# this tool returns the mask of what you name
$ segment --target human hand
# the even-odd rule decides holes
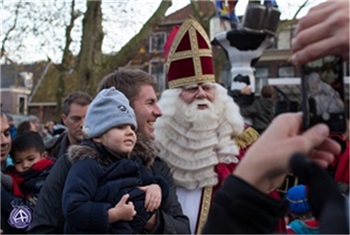
[[[298,24],[292,40],[292,49],[293,53],[292,60],[294,64],[303,64],[323,57],[329,55],[336,55],[340,56],[345,60],[349,60],[349,29],[350,25],[349,6],[349,0],[343,0],[339,1],[328,1],[311,8],[307,15],[301,18]]]
[[[112,223],[120,220],[127,221],[131,221],[136,214],[133,203],[130,201],[127,203],[126,203],[130,195],[129,194],[125,194],[117,204],[112,208],[108,210],[109,219],[109,223]]]
[[[144,229],[150,233],[150,232],[154,230],[157,224],[157,218],[156,213],[154,213],[147,222],[144,228]]]
[[[151,185],[140,187],[138,188],[143,191],[144,191],[146,195],[145,202],[145,207],[148,212],[152,212],[157,209],[158,209],[161,203],[161,199],[162,195],[160,186],[157,184],[151,184]]]
[[[335,141],[328,138],[329,132],[329,128],[324,124],[318,124],[310,128],[303,133],[299,132],[302,125],[302,113],[288,113],[280,115],[274,119],[268,128],[248,150],[236,169],[233,174],[239,177],[259,190],[266,193],[280,186],[286,176],[289,172],[289,161],[294,153],[301,153],[306,155],[311,159],[324,168],[328,166],[333,160],[335,155],[340,153],[341,149],[339,145]]]

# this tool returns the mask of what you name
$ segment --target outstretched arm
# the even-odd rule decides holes
[[[280,186],[289,171],[289,163],[294,153],[301,153],[307,156],[323,168],[327,167],[332,161],[335,155],[340,153],[340,146],[334,141],[328,138],[329,130],[327,126],[323,124],[319,124],[312,127],[303,133],[300,133],[302,122],[302,117],[301,113],[291,113],[287,114],[282,114],[275,118],[268,128],[260,137],[249,149],[232,175],[226,179],[222,188],[218,190],[214,198],[214,202],[209,214],[208,220],[203,233],[274,233],[273,229],[279,217],[283,215],[285,211],[281,202],[273,199],[266,195],[272,190]]]

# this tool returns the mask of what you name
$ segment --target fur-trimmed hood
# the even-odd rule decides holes
[[[89,146],[83,145],[73,145],[68,148],[67,153],[68,159],[70,162],[74,162],[87,158],[97,159],[99,156],[99,154],[96,149],[93,148]]]
[[[140,138],[138,138],[138,140],[133,150],[130,155],[130,158],[133,159],[139,159],[141,158],[145,166],[148,168],[153,165],[154,160],[157,156],[159,151],[155,145],[153,140],[143,140]]]
[[[102,158],[101,155],[112,155],[117,158],[122,158],[124,157],[114,155],[109,151],[101,145],[94,142],[90,140],[86,140],[80,145],[73,145],[68,148],[67,153],[68,159],[71,163],[87,158],[98,159],[100,160]],[[132,152],[128,157],[129,158],[137,160],[141,160],[146,167],[150,167],[153,163],[157,155],[158,151],[154,144],[152,140],[146,141],[148,140],[138,140]]]

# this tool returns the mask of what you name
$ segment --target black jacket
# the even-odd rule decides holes
[[[15,213],[10,216],[17,207],[24,206],[27,210],[25,212],[31,215],[35,209],[35,205],[39,194],[43,184],[49,173],[54,163],[52,159],[45,158],[33,165],[30,169],[25,172],[17,172],[14,166],[9,166],[5,172],[12,177],[14,187],[8,190],[1,186],[1,204],[2,230],[6,233],[24,233],[28,226],[28,222],[19,223],[15,223],[14,224],[15,220],[9,218],[14,218]],[[21,229],[16,229],[17,226],[21,226]],[[26,219],[23,217],[23,221]],[[26,224],[27,226],[23,225]]]
[[[66,154],[59,158],[53,167],[50,174],[47,178],[39,196],[39,197],[29,230],[29,233],[34,234],[45,234],[50,233],[59,234],[63,234],[64,220],[61,204],[62,198],[62,194],[67,175],[71,165]],[[157,210],[157,224],[156,229],[151,233],[158,234],[172,234],[176,233],[183,234],[189,234],[190,232],[188,218],[183,214],[181,206],[178,201],[176,193],[176,188],[169,168],[164,161],[157,157],[154,161],[151,170],[152,174],[162,176],[167,181],[169,188],[169,194],[166,200],[162,204],[159,210]]]
[[[249,106],[245,107],[243,107],[240,109],[242,116],[249,118],[252,118],[253,125],[252,123],[253,128],[257,130],[260,134],[265,130],[270,123],[274,117],[274,104],[272,99],[270,98],[265,98],[259,97],[261,98],[256,98],[253,103]]]
[[[65,132],[63,133],[57,137],[55,137],[48,141],[45,145],[45,149],[48,153],[49,156],[57,159],[65,153],[69,146],[70,145],[68,137],[67,132]]]
[[[285,214],[287,208],[283,202],[272,198],[254,188],[236,176],[231,175],[226,178],[222,187],[217,191],[212,204],[206,224],[203,230],[203,234],[273,234],[275,226],[277,225],[279,218]]]
[[[286,203],[274,199],[253,187],[242,179],[233,175],[231,175],[226,178],[223,185],[215,194],[206,224],[202,234],[273,234],[275,226],[280,218],[286,214],[287,210]],[[291,158],[290,169],[299,179],[304,181],[308,187],[308,202],[316,218],[320,223],[320,234],[349,234],[349,207],[345,204],[349,205],[349,196],[343,197],[337,188],[332,178],[322,169],[315,163],[309,160],[303,155],[297,154]]]
[[[114,154],[102,145],[89,140],[84,142],[79,146],[71,146],[69,152],[69,158],[75,162],[68,173],[63,192],[63,198],[62,202],[63,212],[66,220],[64,233],[88,233],[133,234],[142,232],[146,223],[154,213],[148,212],[145,208],[145,192],[138,187],[153,184],[158,184],[161,188],[163,201],[167,198],[169,190],[167,184],[163,178],[158,176],[153,176],[143,165],[141,160],[131,160],[116,154]],[[128,201],[132,201],[137,214],[132,221],[120,221],[110,224],[108,222],[108,210],[116,205],[125,194],[130,194]]]

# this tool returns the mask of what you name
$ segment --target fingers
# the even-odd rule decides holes
[[[309,154],[310,157],[318,163],[320,167],[325,168],[334,161],[334,156],[339,155],[341,151],[341,146],[335,141],[329,138],[327,138],[315,149],[311,150]]]
[[[319,38],[311,41],[307,45],[304,41],[303,45],[298,45],[300,40],[293,40],[293,44],[295,48],[300,47],[300,50],[294,49],[293,50],[292,60],[293,64],[297,65],[301,65],[318,59],[328,55],[337,55],[345,60],[349,60],[349,46],[346,44],[348,39],[343,36],[347,34],[344,33],[344,35],[333,35],[327,38]],[[313,37],[307,37],[310,39]]]
[[[138,188],[143,191],[146,192],[147,188],[147,186],[139,186]]]
[[[261,138],[278,139],[288,136],[292,136],[297,135],[302,125],[302,113],[300,112],[298,113],[284,113],[277,116],[272,122],[264,133]],[[262,137],[265,136],[267,137]]]
[[[325,16],[328,16],[332,14],[336,10],[336,6],[333,4],[329,2],[325,2],[325,3],[320,4],[310,9],[307,15],[301,18],[296,29],[294,33],[294,35],[299,35],[297,34],[305,29],[321,23],[322,23],[321,19],[324,19]]]
[[[334,155],[328,152],[322,151],[315,149],[313,151],[312,149],[310,153],[308,156],[314,161],[322,168],[324,169],[326,168],[331,164],[334,159]]]
[[[132,202],[130,200],[130,203],[129,201],[127,205],[130,207],[131,207],[132,211],[131,216],[131,220],[137,213]]]
[[[292,49],[293,53],[292,60],[294,64],[299,65],[309,62],[328,55],[338,55],[343,57],[343,59],[349,59],[349,3],[346,1],[328,1],[312,8],[306,16],[300,19],[297,28],[294,33],[294,37],[292,41]]]
[[[145,200],[145,207],[148,212],[152,212],[157,209],[158,209],[161,203],[161,198],[157,196],[153,196]]]
[[[122,213],[124,214],[124,218],[126,221],[130,221],[134,219],[133,218],[136,214],[136,209],[135,211],[134,204],[130,201],[126,204],[124,204],[124,208]]]
[[[152,212],[156,209],[158,209],[161,203],[161,189],[159,185],[155,184],[153,184],[146,186],[142,187],[138,187],[141,189],[139,190],[145,191],[145,201],[144,205],[147,211]]]
[[[332,153],[334,155],[339,155],[341,152],[341,148],[340,144],[336,141],[330,138],[328,138],[320,145],[319,149]]]
[[[274,156],[279,156],[279,160],[281,172],[287,170],[287,165],[291,155],[297,152],[307,155],[316,160],[320,161],[322,166],[328,165],[333,160],[334,154],[337,154],[340,150],[340,146],[334,141],[328,139],[329,132],[329,128],[324,124],[319,124],[312,127],[300,135],[296,135],[295,131],[290,130],[288,134],[283,136],[280,132],[287,132],[282,128],[294,128],[295,126],[299,127],[301,125],[301,121],[298,116],[294,115],[290,115],[283,117],[275,123],[274,127],[276,127],[271,134],[271,136],[275,134],[274,138],[269,138],[267,143],[261,143],[265,145],[269,144],[271,147],[271,141],[279,142],[274,148]],[[258,152],[266,151],[266,147],[265,149],[261,149]],[[254,146],[251,147],[253,150]],[[282,125],[285,127],[280,127]]]
[[[311,159],[318,163],[320,167],[325,168],[334,161],[334,156],[340,154],[341,146],[333,140],[328,138],[329,134],[329,127],[324,124],[318,124],[304,132],[302,136],[305,140],[303,145],[301,145],[301,152],[308,155]]]
[[[125,204],[129,198],[131,196],[129,194],[125,194],[125,196],[124,194],[120,201],[120,203],[121,203]]]
[[[300,41],[294,40],[292,42],[295,48],[300,47],[301,51],[296,49],[293,51],[297,51],[292,56],[292,60],[295,65],[301,65],[306,63],[328,55],[333,54],[333,50],[335,47],[337,42],[338,41],[333,38],[335,37],[331,37],[327,38],[323,39],[325,40],[320,40],[320,38],[316,39],[316,38],[308,43],[303,43],[305,45],[297,45]],[[313,37],[309,37],[310,39]],[[308,46],[303,47],[306,45]],[[318,41],[316,42],[313,41]]]
[[[306,153],[312,149],[313,148],[320,145],[320,144],[324,142],[329,135],[329,131],[330,133],[328,126],[324,124],[318,124],[314,126],[305,131],[302,135],[306,140],[303,152]]]

